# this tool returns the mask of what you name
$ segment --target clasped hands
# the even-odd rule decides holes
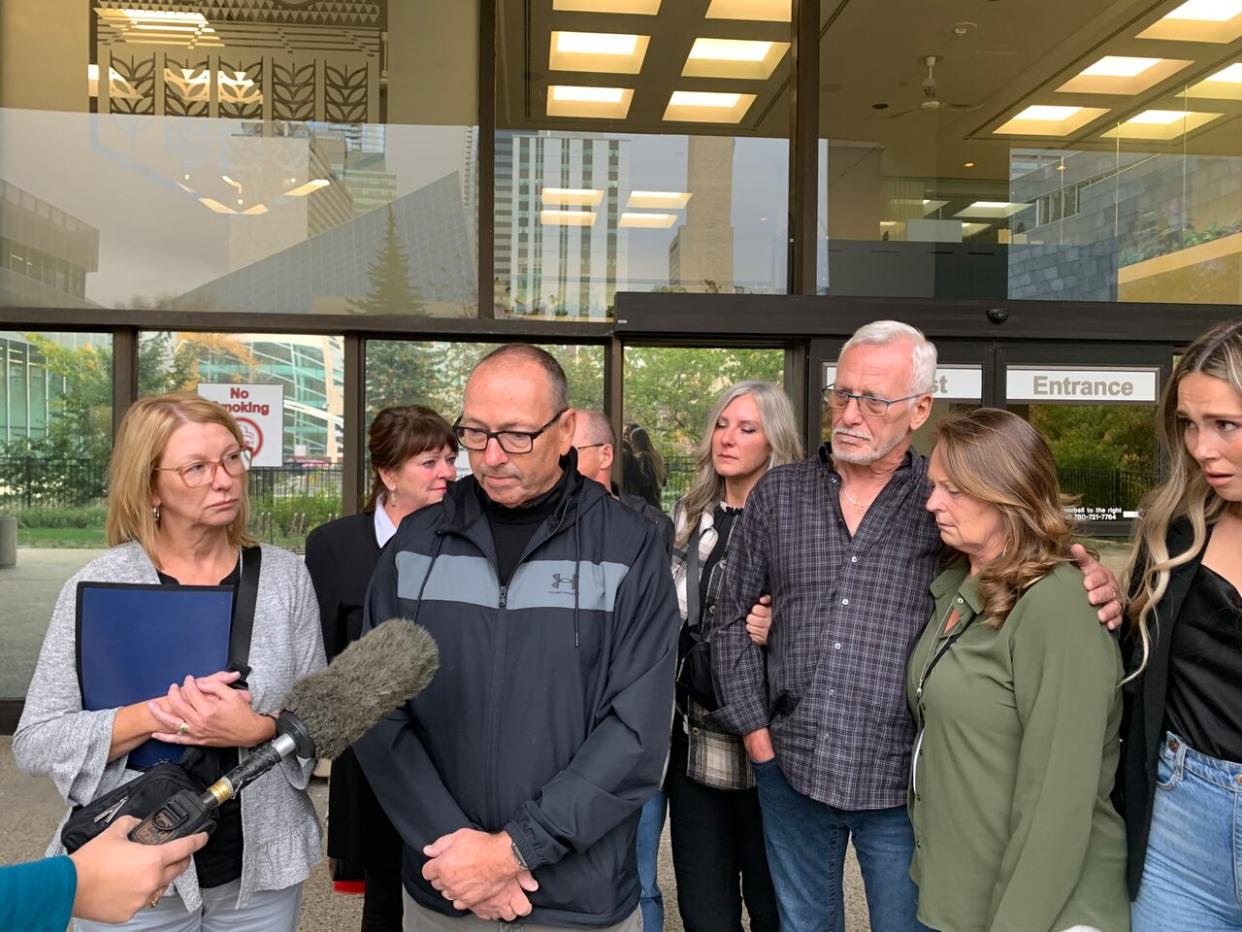
[[[539,889],[530,871],[520,867],[513,853],[511,837],[503,831],[494,834],[466,828],[442,836],[422,850],[429,859],[422,868],[422,876],[457,909],[470,911],[480,919],[511,921],[529,914],[532,907],[526,894]]]
[[[249,690],[235,689],[230,685],[238,679],[239,673],[222,671],[206,677],[187,676],[181,684],[172,684],[166,696],[150,700],[146,704],[155,728],[151,737],[168,743],[217,747],[251,747],[271,737],[274,729],[270,719],[252,711]]]

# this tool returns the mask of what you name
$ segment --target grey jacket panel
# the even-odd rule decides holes
[[[49,776],[70,806],[84,804],[141,774],[126,767],[127,755],[107,761],[116,710],[84,711],[76,674],[75,649],[76,590],[80,581],[158,584],[157,570],[139,544],[130,542],[104,552],[66,582],[56,603],[13,742],[13,752],[19,768],[35,776]],[[253,671],[248,678],[254,710],[275,713],[295,680],[325,666],[316,595],[302,560],[290,552],[264,545],[249,661]],[[257,891],[281,889],[303,881],[321,857],[319,824],[306,789],[315,762],[292,758],[254,782],[241,795],[244,845],[239,907]],[[198,909],[202,902],[193,863],[173,884],[189,911]],[[59,825],[47,855],[62,854]]]

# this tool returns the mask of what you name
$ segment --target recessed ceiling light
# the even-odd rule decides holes
[[[636,74],[640,73],[650,37],[643,35],[607,33],[552,31],[549,52],[549,69],[555,71],[580,71],[598,73]]]
[[[671,213],[637,212],[622,212],[619,222],[619,227],[642,228],[671,228],[677,221],[678,215]]]
[[[554,187],[544,187],[541,192],[541,201],[545,204],[568,206],[598,206],[602,201],[604,191],[596,189],[562,188]]]
[[[547,114],[551,116],[623,119],[627,115],[634,92],[632,88],[563,85],[548,85]]]
[[[1161,62],[1160,58],[1146,58],[1122,56],[1106,56],[1080,73],[1085,76],[1118,77],[1134,77],[1148,70]]]
[[[632,208],[648,208],[681,209],[685,207],[692,195],[685,192],[635,190],[630,193],[626,206]]]
[[[682,72],[683,76],[694,77],[713,77],[764,80],[769,78],[791,45],[787,42],[723,39],[699,37],[695,39]]]
[[[720,92],[674,91],[671,95],[663,117],[665,121],[694,122],[739,123],[755,99],[756,95]]]
[[[1232,42],[1242,35],[1242,0],[1188,0],[1138,34],[1138,38],[1204,42],[1220,44]]]
[[[221,214],[236,214],[237,212],[232,208],[224,204],[213,198],[207,197],[201,197],[199,200],[201,204],[214,212]]]
[[[586,12],[643,15],[654,15],[658,13],[662,0],[553,0],[553,10],[571,12]]]
[[[980,200],[972,203],[967,207],[957,212],[954,216],[963,217],[1006,218],[1026,208],[1030,205],[1024,202],[993,201]]]
[[[711,0],[705,15],[706,19],[718,19],[779,22],[791,22],[792,16],[791,0]]]
[[[1229,66],[1206,79],[1208,81],[1226,83],[1237,83],[1242,84],[1242,61]]]
[[[545,209],[540,212],[541,223],[547,225],[584,226],[592,225],[596,218],[596,212],[588,210],[555,210]]]
[[[1201,98],[1242,100],[1242,63],[1234,63],[1192,86],[1179,96],[1191,98]]]
[[[310,180],[304,184],[284,192],[285,196],[303,196],[308,195],[330,184],[328,179],[319,178]]]
[[[1027,107],[994,130],[994,134],[1045,136],[1065,136],[1070,134],[1108,112],[1106,108],[1095,108],[1071,106],[1032,105]]]
[[[975,167],[976,163],[972,161],[967,161],[963,163],[963,167],[969,169]]]
[[[1197,128],[1218,119],[1223,114],[1192,111],[1158,110],[1147,110],[1102,133],[1102,137],[1170,141],[1176,139]]]

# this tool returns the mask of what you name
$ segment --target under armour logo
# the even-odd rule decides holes
[[[559,592],[563,582],[566,586],[568,592],[574,592],[576,580],[576,575],[567,575],[559,573],[552,573],[552,588]]]

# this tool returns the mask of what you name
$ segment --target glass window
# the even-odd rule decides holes
[[[625,347],[622,456],[643,456],[652,467],[661,506],[670,515],[674,504],[687,490],[697,471],[693,452],[702,439],[710,409],[721,392],[740,380],[761,380],[783,385],[784,349],[771,349]],[[637,494],[649,494],[649,489],[632,477],[623,481],[624,490]],[[635,428],[642,430],[635,438]]]
[[[0,597],[5,607],[5,662],[0,665],[0,699],[25,695],[56,597],[65,582],[104,548],[104,497],[107,466],[111,447],[112,351],[110,336],[98,334],[0,331],[0,358],[4,364],[4,391],[0,393],[0,555],[16,542],[16,564],[0,569]]]
[[[342,338],[337,336],[160,332],[140,333],[138,369],[140,395],[180,390],[197,391],[226,405],[235,416],[255,457],[249,480],[252,509],[252,532],[266,542],[301,551],[308,531],[342,512],[343,413],[344,409]],[[307,385],[320,385],[320,391],[307,391]]]
[[[908,0],[875,17],[867,4],[832,4],[821,47],[820,185],[818,274],[820,293],[898,297],[1240,303],[1242,296],[1242,138],[1236,125],[1239,94],[1239,22],[1168,0],[1121,14],[1110,0],[965,6],[958,22],[944,6]]]
[[[498,5],[494,282],[495,315],[603,319],[612,313],[616,291],[727,292],[780,293],[786,291],[788,154],[789,4],[765,4],[748,18],[719,20],[703,4],[649,4],[650,16],[602,12],[609,4],[552,5],[529,2]]]
[[[417,4],[385,0],[260,4],[181,3],[174,13],[158,2],[78,3],[14,0],[0,10],[0,29],[6,37],[0,96],[0,178],[12,207],[4,215],[5,237],[63,263],[65,279],[31,270],[0,274],[0,306],[125,307],[292,313],[420,314],[461,317],[477,313],[477,3]]]

